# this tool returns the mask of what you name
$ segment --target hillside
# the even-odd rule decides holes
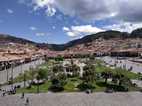
[[[142,29],[137,29],[135,30],[130,34],[126,32],[112,31],[111,30],[109,31],[101,32],[96,34],[88,35],[80,39],[77,39],[69,42],[65,44],[58,45],[54,44],[47,44],[48,48],[52,50],[59,51],[61,51],[77,45],[82,44],[88,43],[100,38],[102,38],[106,40],[108,40],[114,38],[118,38],[125,39],[129,38],[133,39],[138,38],[142,38]]]
[[[51,50],[47,49],[39,48],[37,45],[39,44],[22,38],[18,38],[13,36],[8,35],[0,34],[0,61],[4,61],[17,60],[21,59],[30,58],[28,59],[35,58],[41,56],[45,55],[44,54],[49,52]]]
[[[75,46],[79,44],[88,43],[100,38],[102,38],[108,40],[114,38],[121,38],[123,39],[130,38],[134,39],[132,38],[142,38],[142,28],[138,28],[140,29],[137,29],[131,32],[133,33],[130,34],[126,32],[112,31],[111,30],[109,31],[101,32],[96,34],[88,35],[80,39],[77,39],[69,42],[65,44],[50,44],[42,43],[38,43],[31,41],[21,38],[19,38],[12,36],[8,35],[0,34],[0,43],[7,42],[11,42],[23,44],[28,44],[26,43],[34,45],[37,47],[47,49],[47,48],[55,51],[62,51],[68,48]]]
[[[37,44],[35,42],[31,41],[21,38],[16,37],[9,35],[4,34],[0,34],[0,43],[7,43],[11,42],[16,43],[25,44],[29,43],[27,44]]]
[[[12,36],[8,35],[0,34],[0,54],[1,60],[5,60],[12,57],[15,58],[21,58],[30,57],[38,55],[42,55],[55,56],[59,54],[66,55],[72,53],[77,54],[81,54],[100,53],[107,53],[124,51],[131,52],[136,52],[142,53],[142,29],[136,29],[129,34],[130,33],[116,31],[109,31],[101,32],[99,33],[86,36],[80,39],[75,40],[68,42],[69,43],[59,45],[55,44],[38,43],[21,38],[19,38]]]

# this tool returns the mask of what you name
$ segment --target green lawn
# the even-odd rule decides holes
[[[78,78],[70,78],[67,80],[67,84],[65,84],[64,89],[65,92],[71,92],[78,91],[77,85],[78,86],[82,81]]]
[[[37,86],[36,85],[32,85],[32,87],[30,88],[21,88],[17,90],[17,93],[23,93],[21,92],[30,93],[37,93]],[[43,93],[48,92],[48,88],[50,87],[51,83],[52,82],[48,81],[43,84],[39,86],[40,90],[40,93]]]

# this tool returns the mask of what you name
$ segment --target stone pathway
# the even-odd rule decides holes
[[[27,96],[29,99],[29,106],[142,106],[142,93],[138,92],[119,93],[115,93],[109,94],[101,92],[99,93],[88,94],[84,93],[52,93],[34,94],[27,94],[25,99],[20,99],[21,95],[17,95],[11,96],[0,97],[0,106],[25,106]]]

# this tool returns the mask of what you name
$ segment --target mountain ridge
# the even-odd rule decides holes
[[[134,30],[130,33],[117,31],[112,30],[101,32],[98,33],[85,36],[83,38],[70,41],[64,44],[52,44],[42,43],[38,43],[33,41],[27,40],[26,39],[13,36],[6,34],[0,34],[0,40],[1,44],[3,42],[11,42],[23,44],[27,44],[26,43],[35,45],[35,46],[40,48],[49,49],[55,51],[62,51],[74,46],[77,45],[85,43],[91,42],[99,38],[102,38],[108,40],[108,39],[117,38],[121,38],[123,39],[130,38],[134,39],[132,38],[142,38],[142,28],[137,28],[139,29]]]

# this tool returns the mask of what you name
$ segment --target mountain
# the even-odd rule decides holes
[[[4,34],[0,34],[0,43],[4,42],[5,43],[13,42],[14,43],[27,44],[25,43],[33,44],[37,44],[35,42],[21,38],[15,37],[10,35]]]
[[[76,45],[88,43],[100,38],[102,38],[106,40],[108,40],[114,38],[128,39],[128,38],[132,39],[137,38],[142,38],[142,28],[138,28],[140,29],[137,29],[133,31],[132,32],[132,33],[123,32],[110,30],[110,31],[101,32],[99,33],[86,36],[80,39],[74,40],[67,43],[63,45],[56,45],[55,44],[54,49],[61,50],[59,49],[64,50],[68,48],[72,47]]]
[[[106,40],[108,40],[114,38],[119,38],[123,39],[130,38],[135,38],[137,37],[142,38],[142,33],[141,35],[142,31],[142,29],[140,30],[141,29],[136,29],[138,30],[135,30],[130,34],[126,32],[114,31],[113,30],[102,32],[96,34],[88,35],[80,39],[77,39],[69,42],[65,44],[58,45],[54,44],[47,44],[48,48],[52,50],[60,51],[65,50],[69,48],[77,45],[91,42],[97,39],[102,38]]]
[[[130,39],[138,38],[136,37],[142,38],[142,28],[138,28],[140,29],[137,29],[133,31],[130,34],[126,32],[114,31],[113,30],[107,31],[102,32],[90,35],[88,35],[80,39],[77,39],[64,44],[50,44],[42,43],[38,43],[31,41],[21,38],[18,38],[13,36],[2,34],[0,34],[0,43],[5,42],[11,42],[23,44],[31,44],[39,48],[46,49],[48,49],[56,51],[62,51],[75,46],[77,45],[84,44],[94,41],[97,39],[101,38],[107,40],[115,38],[119,38],[123,39],[132,38]]]
[[[104,32],[101,32],[96,34],[88,35],[80,39],[77,39],[69,42],[65,44],[57,44],[59,45],[55,44],[43,44],[44,46],[48,46],[49,49],[57,51],[62,51],[66,49],[74,46],[77,45],[90,42],[97,39],[101,37],[105,39],[113,38],[118,37],[124,36],[124,35],[128,36],[130,34],[125,33],[127,34],[122,33],[118,31],[108,31]]]
[[[142,38],[142,28],[139,28],[137,29],[133,31],[132,30],[131,37],[134,38],[138,38],[136,37]]]

